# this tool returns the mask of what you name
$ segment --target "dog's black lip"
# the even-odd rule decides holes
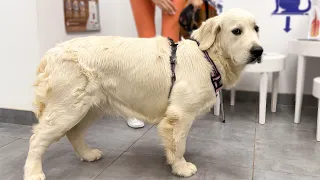
[[[261,63],[262,56],[261,58],[261,56],[257,57],[255,57],[251,56],[249,59],[247,64],[253,64],[257,62],[257,63]]]
[[[261,63],[262,59],[262,57],[260,55],[257,59],[257,62],[260,63]]]

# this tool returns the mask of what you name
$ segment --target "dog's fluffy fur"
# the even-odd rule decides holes
[[[35,179],[40,180],[45,179],[41,159],[46,149],[54,142],[66,135],[80,158],[87,161],[94,161],[102,158],[102,152],[88,147],[84,140],[84,133],[94,121],[104,114],[124,116],[126,118],[134,117],[150,123],[158,123],[159,134],[162,138],[168,162],[172,167],[173,173],[180,176],[187,177],[196,173],[196,166],[184,159],[186,137],[194,119],[197,115],[210,109],[216,101],[216,96],[211,82],[210,75],[212,68],[205,58],[202,50],[207,50],[222,75],[224,87],[231,87],[237,80],[242,70],[250,59],[250,50],[252,46],[259,45],[258,34],[255,30],[255,18],[248,12],[238,9],[234,9],[210,19],[203,23],[201,27],[193,33],[192,37],[200,42],[200,47],[192,40],[179,41],[177,50],[176,81],[173,86],[170,98],[168,96],[171,83],[170,57],[171,53],[170,43],[167,38],[162,37],[148,38],[134,38],[110,36],[104,37],[90,37],[78,38],[64,42],[49,50],[42,59],[37,71],[37,76],[35,84],[35,113],[40,122],[34,126],[34,133],[31,137],[28,156],[25,164],[24,175],[25,180]],[[232,30],[238,28],[244,32],[240,35],[233,35]]]

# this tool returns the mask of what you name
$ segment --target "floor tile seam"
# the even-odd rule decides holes
[[[16,138],[20,139],[27,140],[32,136],[30,134],[30,137],[26,138],[28,137],[14,136],[13,136],[5,134],[1,134],[1,133],[0,131],[0,136],[2,136],[12,138]]]
[[[249,169],[253,169],[250,167],[237,165],[233,165],[221,163],[217,163],[213,162],[203,161],[203,163],[210,164],[218,165],[230,167],[242,168]]]
[[[123,152],[126,152],[138,141],[146,134],[155,126],[153,125],[145,132],[137,139]]]
[[[256,126],[255,129],[254,139],[253,148],[253,155],[252,170],[252,180],[253,180],[254,176],[255,165],[256,151]]]
[[[237,167],[242,168],[253,169],[251,168],[253,167],[249,166],[233,165],[224,163],[215,162],[203,160],[202,162],[205,163],[210,164],[214,164],[226,166],[231,167]],[[161,157],[165,158],[167,157],[163,154],[159,154],[145,153],[140,153],[131,151],[127,151],[122,154],[127,153],[128,153],[136,155],[141,155],[150,156]],[[186,157],[185,155],[184,157]]]
[[[141,137],[145,135],[145,134],[151,130],[154,125],[153,125],[145,132],[135,141],[125,150],[114,160],[104,169],[97,175],[91,180],[94,180],[98,177],[107,169],[115,162],[129,149],[139,140],[140,140]]]
[[[273,129],[263,129],[266,130],[273,130],[273,132],[275,127],[276,128],[281,128],[281,130],[298,130],[304,132],[313,132],[318,128],[314,127],[309,127],[311,128],[303,127],[299,127],[299,125],[296,126],[298,127],[289,127],[286,125],[292,125],[291,123],[285,124],[275,124],[278,126],[271,126],[274,124],[267,124],[268,122],[266,119],[266,123],[263,125],[260,126],[265,126],[267,128],[273,128]],[[259,124],[258,121],[257,124]],[[292,123],[294,123],[293,121]]]
[[[320,168],[320,164],[318,165],[306,166],[302,166],[298,165],[298,167],[308,169],[312,168],[316,168],[319,169]],[[268,161],[272,161],[277,160],[280,161],[278,159],[280,158],[276,158],[276,160],[273,156],[272,158],[264,158],[264,160]],[[317,164],[319,163],[316,161],[312,161],[315,162]],[[293,156],[288,156],[291,157]],[[282,157],[284,157],[283,155]],[[280,162],[282,162],[281,160]]]
[[[205,164],[220,165],[229,167],[240,168],[251,170],[253,169],[249,167],[245,167],[233,165],[229,165],[217,163],[208,162],[204,162]],[[108,175],[105,177],[119,177],[117,176],[108,176]],[[93,179],[92,180],[96,179],[100,174]],[[186,178],[182,178],[180,179],[184,179]],[[166,163],[165,165],[167,165]]]
[[[251,179],[254,180],[255,169],[255,165],[256,151],[256,146],[257,130],[257,123],[259,123],[259,103],[257,103],[255,117],[255,121],[254,119],[255,124],[254,129],[254,135],[253,150],[253,154],[252,169],[252,174]]]
[[[101,127],[96,128],[98,129],[94,129],[102,132],[110,133],[110,131],[106,130],[105,130]],[[147,132],[142,132],[144,133],[139,134],[141,135],[137,134],[136,136],[137,138],[141,138],[141,136],[142,136]],[[117,128],[118,129],[127,129],[123,127],[114,127],[106,126],[112,128],[113,129]],[[151,125],[149,128],[150,129],[145,130],[148,132],[154,125]],[[131,131],[130,129],[130,132],[137,133],[133,131],[135,130]],[[128,128],[132,128],[130,127],[128,126]],[[91,131],[93,130],[88,130]]]
[[[20,137],[14,136],[9,136],[1,134],[0,135],[1,136],[12,138],[17,138],[14,142],[18,140],[22,140],[27,141],[31,138]],[[98,148],[102,150],[113,151],[117,151],[122,152],[125,150],[115,149],[102,147]],[[71,145],[70,142],[63,142],[57,141],[59,142],[55,142],[51,144],[60,144],[67,145]]]
[[[189,139],[194,139],[200,141],[207,141],[220,140],[224,141],[231,140],[233,139],[225,139],[217,137],[218,138],[210,138],[202,137],[188,136]],[[254,138],[252,139],[248,139],[247,141],[251,141],[251,143],[253,139],[254,140]],[[252,133],[252,137],[253,136],[256,134]],[[194,134],[196,134],[195,132]],[[239,143],[241,143],[240,141]]]
[[[139,139],[137,139],[133,141],[132,142],[132,143],[129,147],[124,150],[115,149],[109,148],[100,148],[102,149],[109,150],[118,151],[125,152],[127,150],[135,143],[139,140],[140,140],[142,136],[143,136],[148,132],[151,130],[154,125],[152,125],[146,130],[147,131],[143,133],[139,136],[138,134],[137,137]],[[68,143],[62,142],[58,142],[64,144],[70,144]],[[108,131],[100,130],[103,132],[107,132]]]
[[[257,168],[254,168],[254,169],[262,171],[266,171],[270,172],[281,173],[292,175],[301,176],[316,177],[319,178],[320,176],[319,174],[319,176],[315,175],[301,174],[292,173],[281,171],[270,170]]]
[[[19,140],[21,138],[18,138],[8,143],[1,146],[0,147],[1,148],[2,148],[15,142]]]
[[[20,124],[10,123],[4,122],[0,122],[0,125],[3,124],[10,126],[18,126],[29,127],[33,127],[33,125]]]
[[[252,169],[252,167],[248,166],[235,165],[222,163],[214,162],[203,161],[202,163],[208,164],[221,165],[221,166],[234,167],[239,168]]]
[[[98,176],[99,176],[107,169],[116,161],[126,152],[124,150],[120,155],[113,160],[109,165],[98,174],[94,177],[93,178],[92,180],[96,179]]]

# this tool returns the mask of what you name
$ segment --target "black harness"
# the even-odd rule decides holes
[[[211,65],[212,67],[212,72],[210,73],[211,79],[212,84],[215,91],[216,96],[217,96],[223,85],[221,75],[218,70],[213,61],[210,57],[207,51],[203,51],[204,55],[204,56]],[[174,42],[171,38],[168,38],[169,42],[170,42],[171,50],[170,60],[172,76],[171,74],[171,82],[172,82],[169,93],[169,97],[170,99],[171,92],[174,84],[176,80],[175,67],[177,62],[176,61],[176,53],[178,44]],[[189,39],[195,41],[198,45],[198,47],[200,43],[197,40],[193,39]]]
[[[176,80],[175,70],[176,62],[176,53],[178,44],[174,42],[171,38],[168,38],[169,42],[170,40],[171,52],[170,58],[171,70],[172,73],[171,78],[171,84],[169,92],[169,96],[168,96],[170,99],[171,92],[174,84]]]

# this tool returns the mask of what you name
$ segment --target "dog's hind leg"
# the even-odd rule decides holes
[[[30,139],[29,151],[24,168],[24,180],[44,180],[45,176],[42,169],[42,159],[43,155],[46,150],[53,142],[61,139],[65,134],[68,131],[82,120],[92,106],[89,104],[83,104],[81,103],[69,105],[64,104],[63,106],[60,101],[59,103],[52,104],[48,104],[45,110],[43,111],[38,124],[34,126],[34,133]]]
[[[171,106],[167,113],[165,118],[161,120],[158,126],[158,130],[159,134],[162,138],[166,154],[167,161],[172,167],[172,172],[177,175],[185,177],[189,177],[196,173],[197,169],[195,165],[191,163],[186,161],[183,156],[184,156],[186,145],[186,138],[191,126],[194,119],[193,115],[184,114],[176,108],[174,108]]]
[[[84,136],[88,128],[92,125],[95,120],[99,118],[103,115],[103,111],[97,108],[95,109],[91,109],[83,119],[74,127],[69,131],[66,133],[67,137],[72,145],[74,149],[77,153],[81,160],[89,161],[93,161],[98,160],[102,157],[102,153],[100,150],[96,149],[92,149],[86,144]]]

